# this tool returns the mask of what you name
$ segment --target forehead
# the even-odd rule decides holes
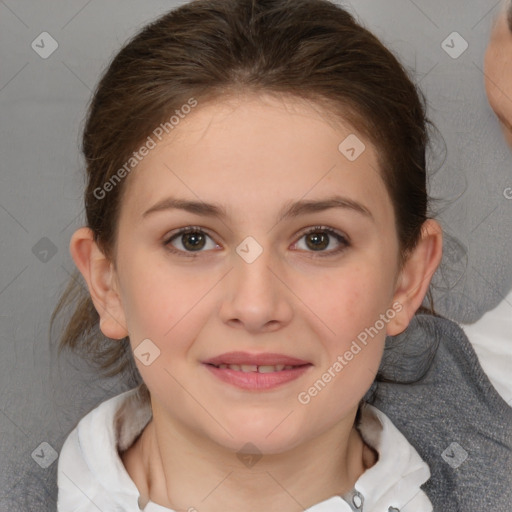
[[[148,156],[143,159],[129,176],[129,185],[123,203],[130,202],[130,212],[141,212],[166,195],[177,196],[229,205],[237,215],[247,212],[261,213],[271,209],[273,214],[279,210],[283,201],[307,199],[333,192],[344,193],[361,202],[371,203],[376,215],[388,220],[392,206],[380,173],[376,150],[369,141],[354,133],[354,129],[341,119],[326,115],[319,105],[297,99],[255,96],[240,98],[229,98],[198,105],[191,114],[187,115],[172,132],[162,138]],[[357,151],[363,151],[356,160],[350,161],[340,150],[340,146],[347,137]],[[262,209],[262,201],[269,207]]]

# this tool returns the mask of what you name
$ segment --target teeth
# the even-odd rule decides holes
[[[283,370],[285,366],[283,365],[277,365],[273,366],[267,365],[263,365],[258,367],[258,372],[261,373],[269,373]]]
[[[240,368],[242,372],[254,372],[258,371],[258,366],[256,365],[241,365]],[[232,369],[234,369],[233,367]]]
[[[291,365],[274,365],[276,366],[268,365],[260,365],[262,366],[254,365],[234,365],[221,364],[216,367],[223,369],[229,369],[237,371],[248,372],[270,373],[285,370],[289,370],[295,367]]]

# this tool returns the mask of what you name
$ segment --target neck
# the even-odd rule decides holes
[[[352,489],[359,476],[369,467],[375,463],[376,455],[372,449],[365,445],[358,431],[353,426],[356,410],[349,418],[312,440],[279,454],[266,454],[254,463],[249,462],[245,466],[239,459],[236,453],[190,431],[186,426],[175,423],[169,424],[168,417],[160,413],[158,405],[153,403],[153,417],[137,441],[122,457],[128,472],[139,490],[144,501],[148,500],[174,510],[200,510],[204,512],[218,512],[236,508],[250,512],[265,510],[297,511],[298,507],[305,509],[334,495],[343,494]]]

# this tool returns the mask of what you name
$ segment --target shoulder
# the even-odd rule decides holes
[[[136,392],[135,388],[104,401],[84,416],[66,438],[60,451],[57,471],[58,489],[58,500],[57,504],[59,512],[71,511],[80,512],[97,511],[98,507],[113,510],[112,506],[124,501],[130,503],[137,499],[136,488],[126,472],[118,452],[119,431],[115,419],[117,414]]]
[[[431,468],[432,478],[425,487],[434,505],[446,509],[463,509],[469,512],[484,509],[489,505],[491,495],[494,509],[501,510],[512,502],[512,490],[509,483],[512,466],[512,410],[500,396],[481,367],[475,352],[461,327],[445,318],[419,314],[403,336],[388,340],[381,369],[385,381],[375,382],[367,397],[370,402],[386,414],[417,450]]]

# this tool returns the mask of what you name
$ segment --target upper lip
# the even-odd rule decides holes
[[[261,366],[265,365],[272,366],[278,365],[293,366],[298,366],[308,364],[312,364],[307,361],[282,354],[274,353],[268,353],[252,354],[240,351],[236,351],[222,354],[207,360],[203,361],[203,363],[217,365],[223,364],[232,365],[254,365]]]

